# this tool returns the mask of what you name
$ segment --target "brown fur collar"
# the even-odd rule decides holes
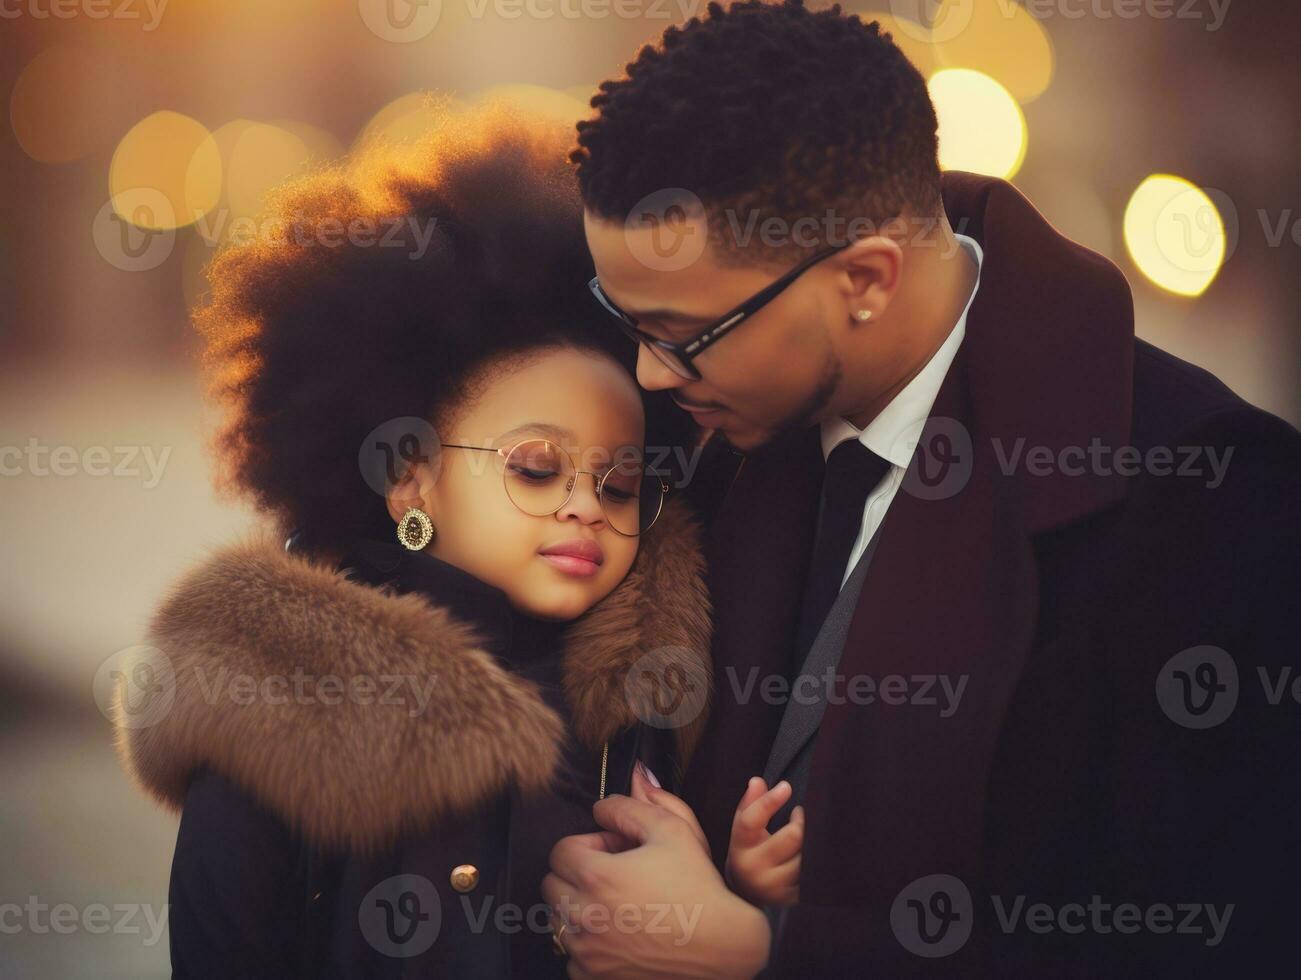
[[[205,765],[234,781],[316,845],[367,851],[445,818],[469,814],[514,783],[526,793],[547,786],[560,752],[563,725],[532,684],[506,672],[484,648],[474,629],[418,594],[400,595],[349,580],[329,564],[285,552],[280,543],[266,536],[222,550],[183,578],[154,616],[148,640],[152,664],[167,676],[165,709],[144,724],[117,705],[118,749],[131,775],[168,808],[180,809],[191,773]],[[708,691],[711,618],[697,525],[683,502],[669,499],[657,525],[644,538],[632,571],[610,595],[564,629],[563,682],[578,737],[593,748],[648,714],[656,678],[634,668],[647,653],[676,662],[697,690]],[[705,719],[703,712],[675,732],[683,762],[694,747]],[[307,698],[295,694],[294,672],[307,676]],[[315,683],[327,674],[343,679],[338,689]],[[361,678],[372,687],[342,688]]]

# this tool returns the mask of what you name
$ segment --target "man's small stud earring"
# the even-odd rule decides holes
[[[861,309],[856,312],[855,316],[860,322],[864,322],[870,319],[873,315],[871,309]]]

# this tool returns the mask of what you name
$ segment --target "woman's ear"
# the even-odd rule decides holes
[[[387,509],[395,524],[401,521],[406,512],[412,508],[424,511],[436,524],[438,519],[437,467],[423,463],[410,466],[398,481],[390,485],[386,497]]]

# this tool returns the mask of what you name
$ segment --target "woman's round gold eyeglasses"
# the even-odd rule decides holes
[[[669,485],[656,475],[646,472],[641,461],[622,462],[601,473],[577,468],[571,456],[563,447],[544,439],[529,439],[509,447],[497,448],[441,443],[442,448],[457,448],[498,454],[504,459],[503,482],[508,497],[520,511],[531,516],[548,516],[557,512],[571,500],[580,473],[593,475],[596,494],[607,522],[614,531],[624,536],[638,536],[648,530],[659,516]]]

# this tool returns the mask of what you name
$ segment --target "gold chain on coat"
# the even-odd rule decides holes
[[[609,746],[608,740],[604,745],[602,754],[600,775],[599,794],[598,799],[604,799],[606,791],[606,786]]]

